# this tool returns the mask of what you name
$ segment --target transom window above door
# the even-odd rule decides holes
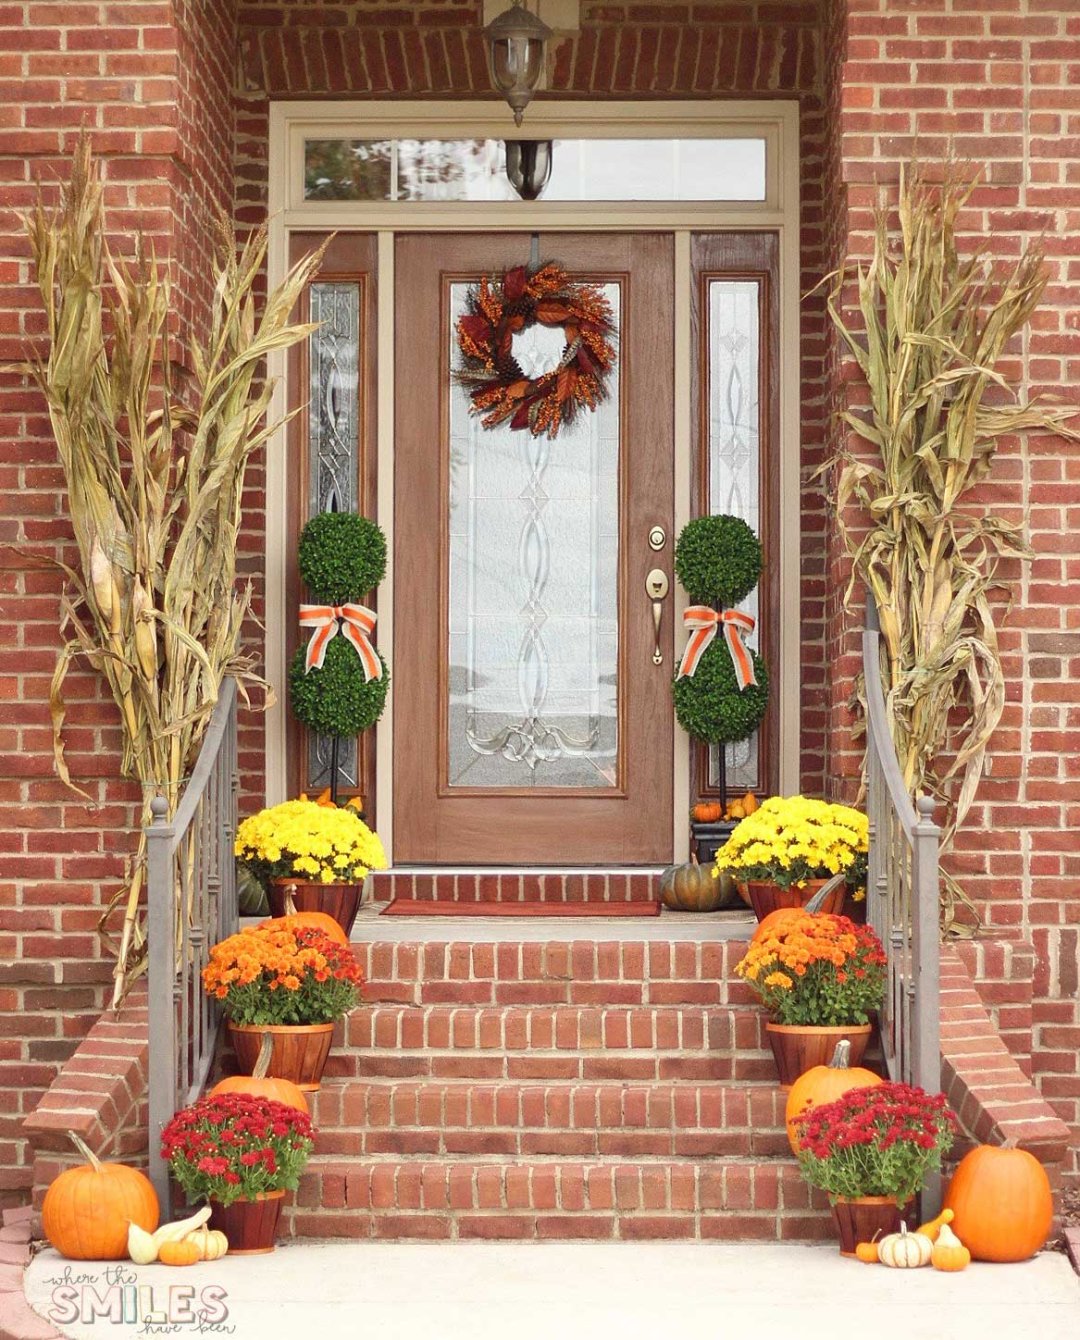
[[[763,201],[766,193],[766,138],[664,138],[552,139],[551,173],[541,197],[548,201]],[[304,143],[304,201],[507,201],[519,198],[507,175],[507,141],[493,138],[416,139],[305,138]]]

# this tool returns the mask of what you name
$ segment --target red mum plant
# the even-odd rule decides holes
[[[188,1201],[211,1199],[226,1207],[242,1197],[249,1199],[266,1192],[295,1189],[313,1146],[313,1127],[307,1114],[282,1103],[239,1092],[204,1097],[176,1114],[163,1130],[161,1152]]]
[[[943,1094],[931,1094],[918,1087],[888,1082],[879,1085],[851,1090],[836,1101],[812,1108],[796,1119],[800,1143],[797,1157],[808,1182],[836,1198],[852,1199],[865,1196],[887,1196],[903,1207],[921,1187],[928,1173],[938,1166],[951,1145],[958,1126]]]

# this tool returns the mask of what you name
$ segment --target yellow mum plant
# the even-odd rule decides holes
[[[853,808],[797,795],[790,797],[770,797],[751,815],[739,822],[716,856],[716,868],[742,882],[749,880],[770,881],[784,888],[846,872],[848,884],[855,888],[865,883],[869,828],[867,817]]]
[[[354,809],[332,807],[305,799],[298,799],[265,809],[243,821],[238,828],[235,846],[236,857],[265,885],[271,880],[290,877],[325,883],[359,883],[373,870],[386,868],[387,861],[380,839],[359,817]]]

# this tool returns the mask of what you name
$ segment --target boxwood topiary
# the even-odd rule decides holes
[[[731,608],[737,606],[757,585],[762,569],[762,546],[751,528],[740,518],[729,515],[702,516],[688,523],[679,535],[675,551],[675,572],[692,603]]]
[[[678,722],[689,735],[710,744],[729,744],[748,738],[764,718],[768,701],[768,675],[764,661],[755,651],[751,653],[757,683],[740,690],[729,650],[722,634],[718,634],[701,657],[694,675],[675,679],[672,687]]]
[[[385,535],[376,523],[353,512],[325,512],[314,517],[303,527],[298,546],[298,564],[301,577],[315,602],[338,605],[350,602],[360,602],[383,578],[386,570],[387,546]]]
[[[294,656],[289,670],[289,687],[293,712],[301,723],[316,733],[349,738],[374,725],[383,713],[389,682],[389,671],[382,657],[383,673],[381,678],[366,681],[360,659],[352,645],[340,634],[327,645],[323,668],[305,672],[306,646],[301,644]]]

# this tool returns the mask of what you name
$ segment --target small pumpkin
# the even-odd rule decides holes
[[[691,810],[691,818],[696,822],[708,824],[719,822],[723,817],[723,806],[718,802],[700,802],[694,805]]]
[[[932,1246],[931,1262],[934,1268],[946,1272],[956,1272],[964,1270],[970,1263],[972,1254],[947,1225],[943,1224],[939,1231],[937,1239]]]
[[[861,1242],[856,1245],[855,1252],[856,1258],[864,1263],[873,1264],[879,1264],[878,1249],[878,1244],[875,1240],[870,1242]]]
[[[312,928],[320,930],[335,942],[345,945],[349,943],[348,937],[342,926],[327,913],[316,911],[297,911],[291,888],[286,888],[284,901],[286,910],[286,916],[266,919],[258,925],[260,929],[271,926],[295,931],[306,928]]]
[[[199,1248],[189,1237],[179,1241],[172,1241],[164,1243],[159,1250],[158,1257],[160,1262],[169,1266],[189,1266],[197,1263],[202,1259]]]
[[[308,1114],[309,1106],[303,1091],[293,1082],[287,1079],[267,1076],[275,1036],[268,1031],[262,1035],[259,1053],[251,1076],[240,1075],[227,1077],[219,1081],[210,1091],[211,1096],[226,1093],[241,1093],[257,1097],[275,1100]]]
[[[756,796],[752,791],[748,791],[742,798],[742,807],[744,812],[744,816],[748,817],[755,813],[759,807],[759,802]]]
[[[77,1260],[123,1260],[127,1255],[128,1225],[133,1222],[148,1232],[156,1230],[160,1214],[158,1198],[150,1181],[142,1172],[122,1164],[101,1161],[77,1134],[69,1131],[69,1136],[84,1159],[84,1164],[65,1170],[56,1177],[47,1190],[42,1207],[43,1232],[51,1245],[65,1257]]]
[[[227,1236],[221,1231],[202,1226],[187,1236],[183,1241],[194,1244],[200,1254],[199,1259],[209,1261],[215,1261],[226,1255],[229,1246]]]
[[[953,1229],[976,1261],[1017,1262],[1030,1258],[1045,1245],[1053,1222],[1053,1198],[1045,1169],[1031,1153],[1011,1146],[1001,1147],[982,1145],[970,1151],[957,1166],[946,1192],[943,1204],[954,1212]]]
[[[884,1081],[873,1072],[863,1067],[850,1067],[850,1042],[844,1038],[836,1044],[832,1058],[828,1064],[815,1066],[801,1074],[789,1090],[785,1113],[788,1138],[793,1152],[797,1153],[799,1146],[797,1120],[812,1108],[835,1101],[851,1090],[879,1085]]]
[[[945,1208],[933,1219],[919,1226],[916,1230],[919,1234],[929,1238],[932,1242],[936,1240],[942,1228],[952,1223],[955,1213],[949,1208]]]
[[[878,1244],[878,1258],[881,1264],[893,1268],[919,1268],[930,1264],[933,1246],[927,1238],[916,1233],[909,1233],[903,1223],[899,1232],[886,1235]]]
[[[663,872],[660,882],[660,894],[664,906],[674,910],[701,912],[712,912],[725,905],[730,899],[733,887],[730,877],[717,873],[712,865],[703,866],[693,859],[686,863],[669,867]]]

